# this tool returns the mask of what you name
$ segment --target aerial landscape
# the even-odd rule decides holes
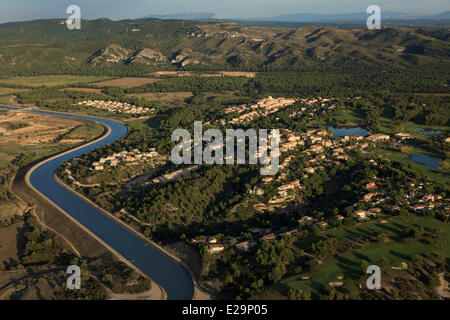
[[[450,300],[450,8],[436,4],[433,13],[404,14],[392,6],[379,26],[370,27],[365,3],[347,11],[356,13],[315,14],[260,11],[259,16],[240,18],[246,13],[177,13],[182,12],[204,12],[200,6],[146,16],[145,7],[127,17],[88,12],[89,4],[79,0],[82,16],[71,17],[66,3],[55,13],[33,16],[0,15],[0,300],[242,300],[246,301],[301,300]],[[7,0],[4,8],[14,8],[14,2]]]

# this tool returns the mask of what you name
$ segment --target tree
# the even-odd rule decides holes
[[[282,278],[286,272],[286,269],[284,265],[280,265],[273,268],[271,272],[268,275],[268,279],[274,283],[278,283]]]

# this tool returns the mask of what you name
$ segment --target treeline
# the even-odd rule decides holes
[[[307,267],[309,259],[298,259],[296,254],[291,248],[295,239],[293,238],[288,238],[273,242],[275,243],[263,242],[261,245],[247,253],[239,252],[235,249],[230,249],[221,254],[220,258],[214,260],[209,269],[209,273],[205,280],[219,278],[223,284],[222,293],[228,298],[241,300],[250,298],[263,290],[273,284],[278,284],[287,273],[301,272],[303,266]]]
[[[420,93],[424,92],[433,93],[450,93],[449,87],[444,87],[444,83],[449,80],[447,75],[432,69],[429,70],[425,69],[420,72],[407,70],[391,70],[388,72],[383,72],[378,69],[362,68],[346,72],[339,72],[332,69],[319,72],[303,72],[299,73],[287,72],[281,72],[263,73],[252,79],[247,86],[247,92],[290,94],[302,93],[303,96],[308,94],[347,98],[353,96],[362,96],[370,94],[383,94],[385,95],[403,93]]]
[[[340,72],[335,69],[331,68],[317,72],[264,72],[259,74],[254,78],[249,79],[244,77],[178,77],[170,78],[157,82],[124,90],[127,93],[162,92],[191,91],[196,92],[205,92],[212,91],[216,92],[231,91],[241,92],[249,95],[276,94],[308,96],[317,95],[346,98],[350,96],[381,94],[387,96],[400,93],[410,94],[415,93],[450,93],[449,88],[442,85],[449,81],[448,76],[431,68],[425,69],[420,72],[407,70],[390,70],[390,72],[382,72],[377,69],[362,68],[348,72]]]
[[[157,92],[179,92],[183,91],[202,92],[213,92],[236,91],[241,91],[249,79],[245,77],[193,77],[177,77],[169,78],[156,82],[142,86],[126,89],[124,93],[134,93]]]
[[[120,261],[116,261],[112,263],[107,265],[93,266],[93,272],[97,273],[102,283],[109,287],[114,293],[139,293],[150,290],[151,286],[151,282],[149,278],[142,276]]]
[[[192,234],[199,227],[223,221],[234,216],[232,208],[242,200],[245,192],[259,180],[259,171],[251,167],[225,165],[204,166],[185,178],[180,178],[173,182],[152,186],[132,195],[125,195],[120,200],[120,207],[126,207],[130,213],[143,221],[159,227],[150,230],[157,239],[178,240],[183,233]]]

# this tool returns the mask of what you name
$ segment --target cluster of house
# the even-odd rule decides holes
[[[86,101],[82,101],[77,103],[77,105],[82,105],[94,107],[98,109],[105,110],[112,112],[118,113],[137,114],[142,114],[152,112],[156,109],[151,109],[137,106],[126,103],[119,102],[115,101],[93,100],[88,100]]]
[[[280,129],[280,153],[288,152],[301,145],[306,148],[303,152],[310,156],[307,162],[308,166],[305,166],[302,178],[307,179],[313,174],[319,172],[327,167],[339,165],[350,158],[346,152],[355,149],[363,151],[373,144],[384,141],[390,141],[391,137],[386,134],[374,134],[367,137],[360,135],[346,135],[341,137],[333,138],[327,130],[323,129],[312,129],[302,133],[296,133],[288,129]],[[265,185],[274,182],[279,182],[283,183],[278,189],[278,193],[268,201],[267,205],[263,203],[258,203],[253,206],[257,211],[272,211],[276,208],[284,208],[288,206],[290,201],[296,200],[295,191],[304,189],[299,179],[287,182],[288,175],[285,171],[289,166],[294,157],[292,154],[286,156],[279,166],[280,171],[276,177],[265,177],[262,181]],[[373,204],[378,205],[389,199],[383,193],[377,192],[370,192],[362,198],[366,202],[376,199]],[[363,211],[354,214],[362,220],[368,219],[368,217],[374,216],[379,212],[378,208],[367,212]],[[408,133],[399,133],[394,138],[398,141],[413,138]],[[418,205],[417,210],[421,210],[422,205]],[[371,160],[374,165],[377,165],[375,161]],[[262,189],[257,192],[264,193]]]
[[[323,230],[341,223],[345,218],[343,215],[337,214],[325,220],[319,220],[313,217],[305,215],[298,220],[298,226],[295,228],[283,228],[278,231],[273,231],[272,228],[265,228],[253,227],[248,230],[253,236],[253,239],[235,243],[234,246],[241,251],[247,251],[253,247],[259,242],[269,241],[273,242],[278,239],[294,235],[301,230],[314,225]],[[353,207],[358,207],[358,204],[363,203],[370,209],[364,210],[355,208],[352,215],[360,221],[366,221],[372,218],[376,218],[383,210],[387,210],[391,212],[400,210],[400,205],[392,204],[393,200],[381,187],[379,183],[372,181],[364,185],[364,188],[367,192],[360,201],[355,203]],[[444,199],[439,195],[427,194],[417,200],[416,193],[422,191],[425,186],[422,182],[418,187],[410,183],[404,187],[410,189],[404,196],[410,204],[409,208],[413,211],[422,213],[434,208],[439,207],[444,208],[450,216],[449,199]],[[206,237],[202,236],[191,239],[191,243],[199,243],[205,245],[210,253],[220,253],[225,249],[225,245],[218,243],[217,238],[213,236]],[[286,184],[284,188],[295,188],[299,186],[297,179],[296,181]],[[251,192],[258,192],[259,188],[254,187]],[[372,160],[372,165],[378,165]]]
[[[282,237],[292,236],[299,231],[298,229],[294,229],[278,233],[272,232],[272,228],[264,228],[254,227],[249,229],[250,233],[258,238],[257,240],[253,239],[240,242],[236,243],[234,246],[238,249],[242,251],[247,251],[258,243],[258,241],[275,241],[277,238]],[[191,239],[191,243],[196,244],[200,244],[205,245],[210,253],[218,253],[222,252],[225,248],[225,244],[220,244],[215,236],[200,236],[195,238]]]
[[[394,202],[394,199],[375,182],[370,182],[365,185],[366,193],[359,202],[371,208],[367,210],[359,210],[355,211],[355,215],[359,220],[364,221],[371,217],[375,217],[384,210],[379,206],[382,206],[391,212],[400,210],[400,205]],[[450,199],[445,199],[440,195],[426,194],[420,198],[418,198],[418,194],[423,194],[424,185],[422,182],[417,186],[411,182],[404,185],[405,192],[404,197],[410,210],[417,213],[426,213],[436,208],[445,208],[447,215],[450,215],[450,209],[449,205]],[[376,162],[371,160],[372,164],[376,166]],[[358,202],[353,205],[358,207]]]
[[[419,193],[423,194],[423,191],[425,187],[424,183],[420,183],[418,186],[412,183],[408,183],[410,184],[404,188],[409,190],[406,192],[405,197],[408,201],[409,209],[417,213],[426,213],[436,208],[442,208],[446,211],[447,216],[450,215],[450,199],[445,199],[440,195],[426,194],[420,198],[416,195]]]
[[[224,110],[225,114],[237,113],[240,115],[232,119],[227,123],[233,124],[244,123],[244,124],[256,119],[262,116],[266,116],[274,113],[287,106],[294,104],[299,99],[291,98],[274,98],[271,96],[269,96],[260,100],[253,104],[245,104],[237,106],[232,106]],[[217,121],[221,126],[226,124],[225,118]]]
[[[325,169],[325,166],[339,165],[343,161],[349,160],[349,156],[344,151],[356,148],[363,150],[369,146],[369,142],[365,141],[363,136],[347,136],[336,138],[332,138],[329,132],[324,129],[312,129],[302,133],[295,133],[287,129],[280,129],[280,152],[283,153],[290,151],[300,145],[307,147],[303,152],[309,155],[308,166],[304,166],[304,172],[302,178],[307,179],[313,174]],[[294,180],[289,182],[285,182],[289,175],[285,171],[295,157],[292,155],[287,155],[279,166],[279,172],[277,177],[265,177],[262,181],[265,185],[275,181],[283,183],[278,189],[278,194],[268,201],[268,205],[261,203],[254,204],[254,208],[260,211],[268,210],[270,211],[276,208],[283,208],[287,206],[289,202],[295,199],[295,190],[299,190],[303,189],[299,179]],[[326,149],[328,149],[333,157],[327,157]]]
[[[274,231],[270,228],[251,227],[248,231],[253,235],[253,239],[235,243],[234,246],[241,251],[247,251],[253,247],[259,242],[273,242],[280,238],[291,237],[304,228],[314,224],[323,230],[327,229],[329,225],[327,221],[318,221],[314,218],[309,216],[304,216],[298,220],[298,227],[289,229],[290,228],[282,228],[278,231]],[[225,244],[219,244],[215,236],[200,236],[195,238],[191,239],[191,243],[205,245],[210,253],[219,253],[225,249]],[[337,223],[345,219],[342,215],[337,215],[330,219],[330,223]]]
[[[129,164],[133,164],[138,161],[147,160],[155,160],[157,161],[165,159],[165,157],[159,154],[155,149],[156,148],[152,148],[147,152],[142,152],[137,149],[130,151],[125,150],[108,156],[100,158],[99,160],[93,163],[93,170],[97,171],[104,170],[105,166],[108,165],[114,167],[120,164],[128,163]]]
[[[270,96],[260,100],[253,104],[245,104],[237,106],[232,106],[224,110],[226,114],[238,113],[238,116],[228,121],[231,124],[244,124],[254,120],[262,116],[266,116],[276,112],[299,101],[303,103],[299,110],[295,111],[289,115],[291,118],[300,116],[308,118],[312,118],[317,115],[325,113],[336,108],[335,99],[329,99],[320,97],[311,99],[278,98],[277,98]],[[224,119],[216,120],[216,124],[224,125],[228,122]]]
[[[439,195],[425,195],[424,197],[418,200],[415,204],[411,204],[409,207],[412,211],[420,213],[425,213],[438,207],[442,207],[446,209],[446,213],[450,215],[450,208],[448,205],[448,200],[444,201],[443,197]]]
[[[207,246],[208,251],[211,253],[218,253],[222,252],[225,248],[226,247],[222,244],[218,243],[218,241],[217,237],[213,236],[206,236],[208,237],[202,236],[201,236],[191,239],[191,243],[194,244],[201,244]]]
[[[296,117],[311,118],[322,113],[323,115],[327,112],[336,108],[335,99],[318,97],[319,98],[305,99],[300,99],[300,101],[303,105],[299,110],[295,111],[289,115],[291,118]]]

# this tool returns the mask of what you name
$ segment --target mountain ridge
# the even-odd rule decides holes
[[[364,11],[363,12],[328,14],[322,14],[310,12],[304,13],[283,14],[270,17],[247,18],[243,17],[229,17],[225,20],[252,21],[263,21],[286,22],[320,22],[343,21],[365,21],[369,15]],[[418,14],[390,11],[381,11],[382,19],[391,20],[405,20],[428,19],[433,20],[446,19],[450,19],[450,10],[441,13],[433,14]],[[176,14],[156,14],[148,15],[141,18],[154,18],[166,20],[168,19],[187,20],[219,20],[223,19],[216,13],[178,13]]]
[[[176,68],[182,69],[259,71],[264,70],[303,70],[312,68],[351,64],[356,62],[379,67],[389,66],[402,67],[420,66],[430,64],[446,66],[450,64],[450,42],[448,29],[398,28],[387,27],[380,30],[369,30],[361,28],[345,29],[329,26],[324,27],[308,26],[299,28],[263,27],[226,23],[151,19],[112,21],[107,19],[87,20],[82,22],[82,31],[69,31],[60,18],[0,26],[0,54],[2,62],[0,73],[19,72],[26,73],[30,70],[42,70],[46,72],[51,69],[78,70],[85,72],[100,68],[114,72],[149,72],[155,69]],[[19,43],[27,44],[22,48]]]

